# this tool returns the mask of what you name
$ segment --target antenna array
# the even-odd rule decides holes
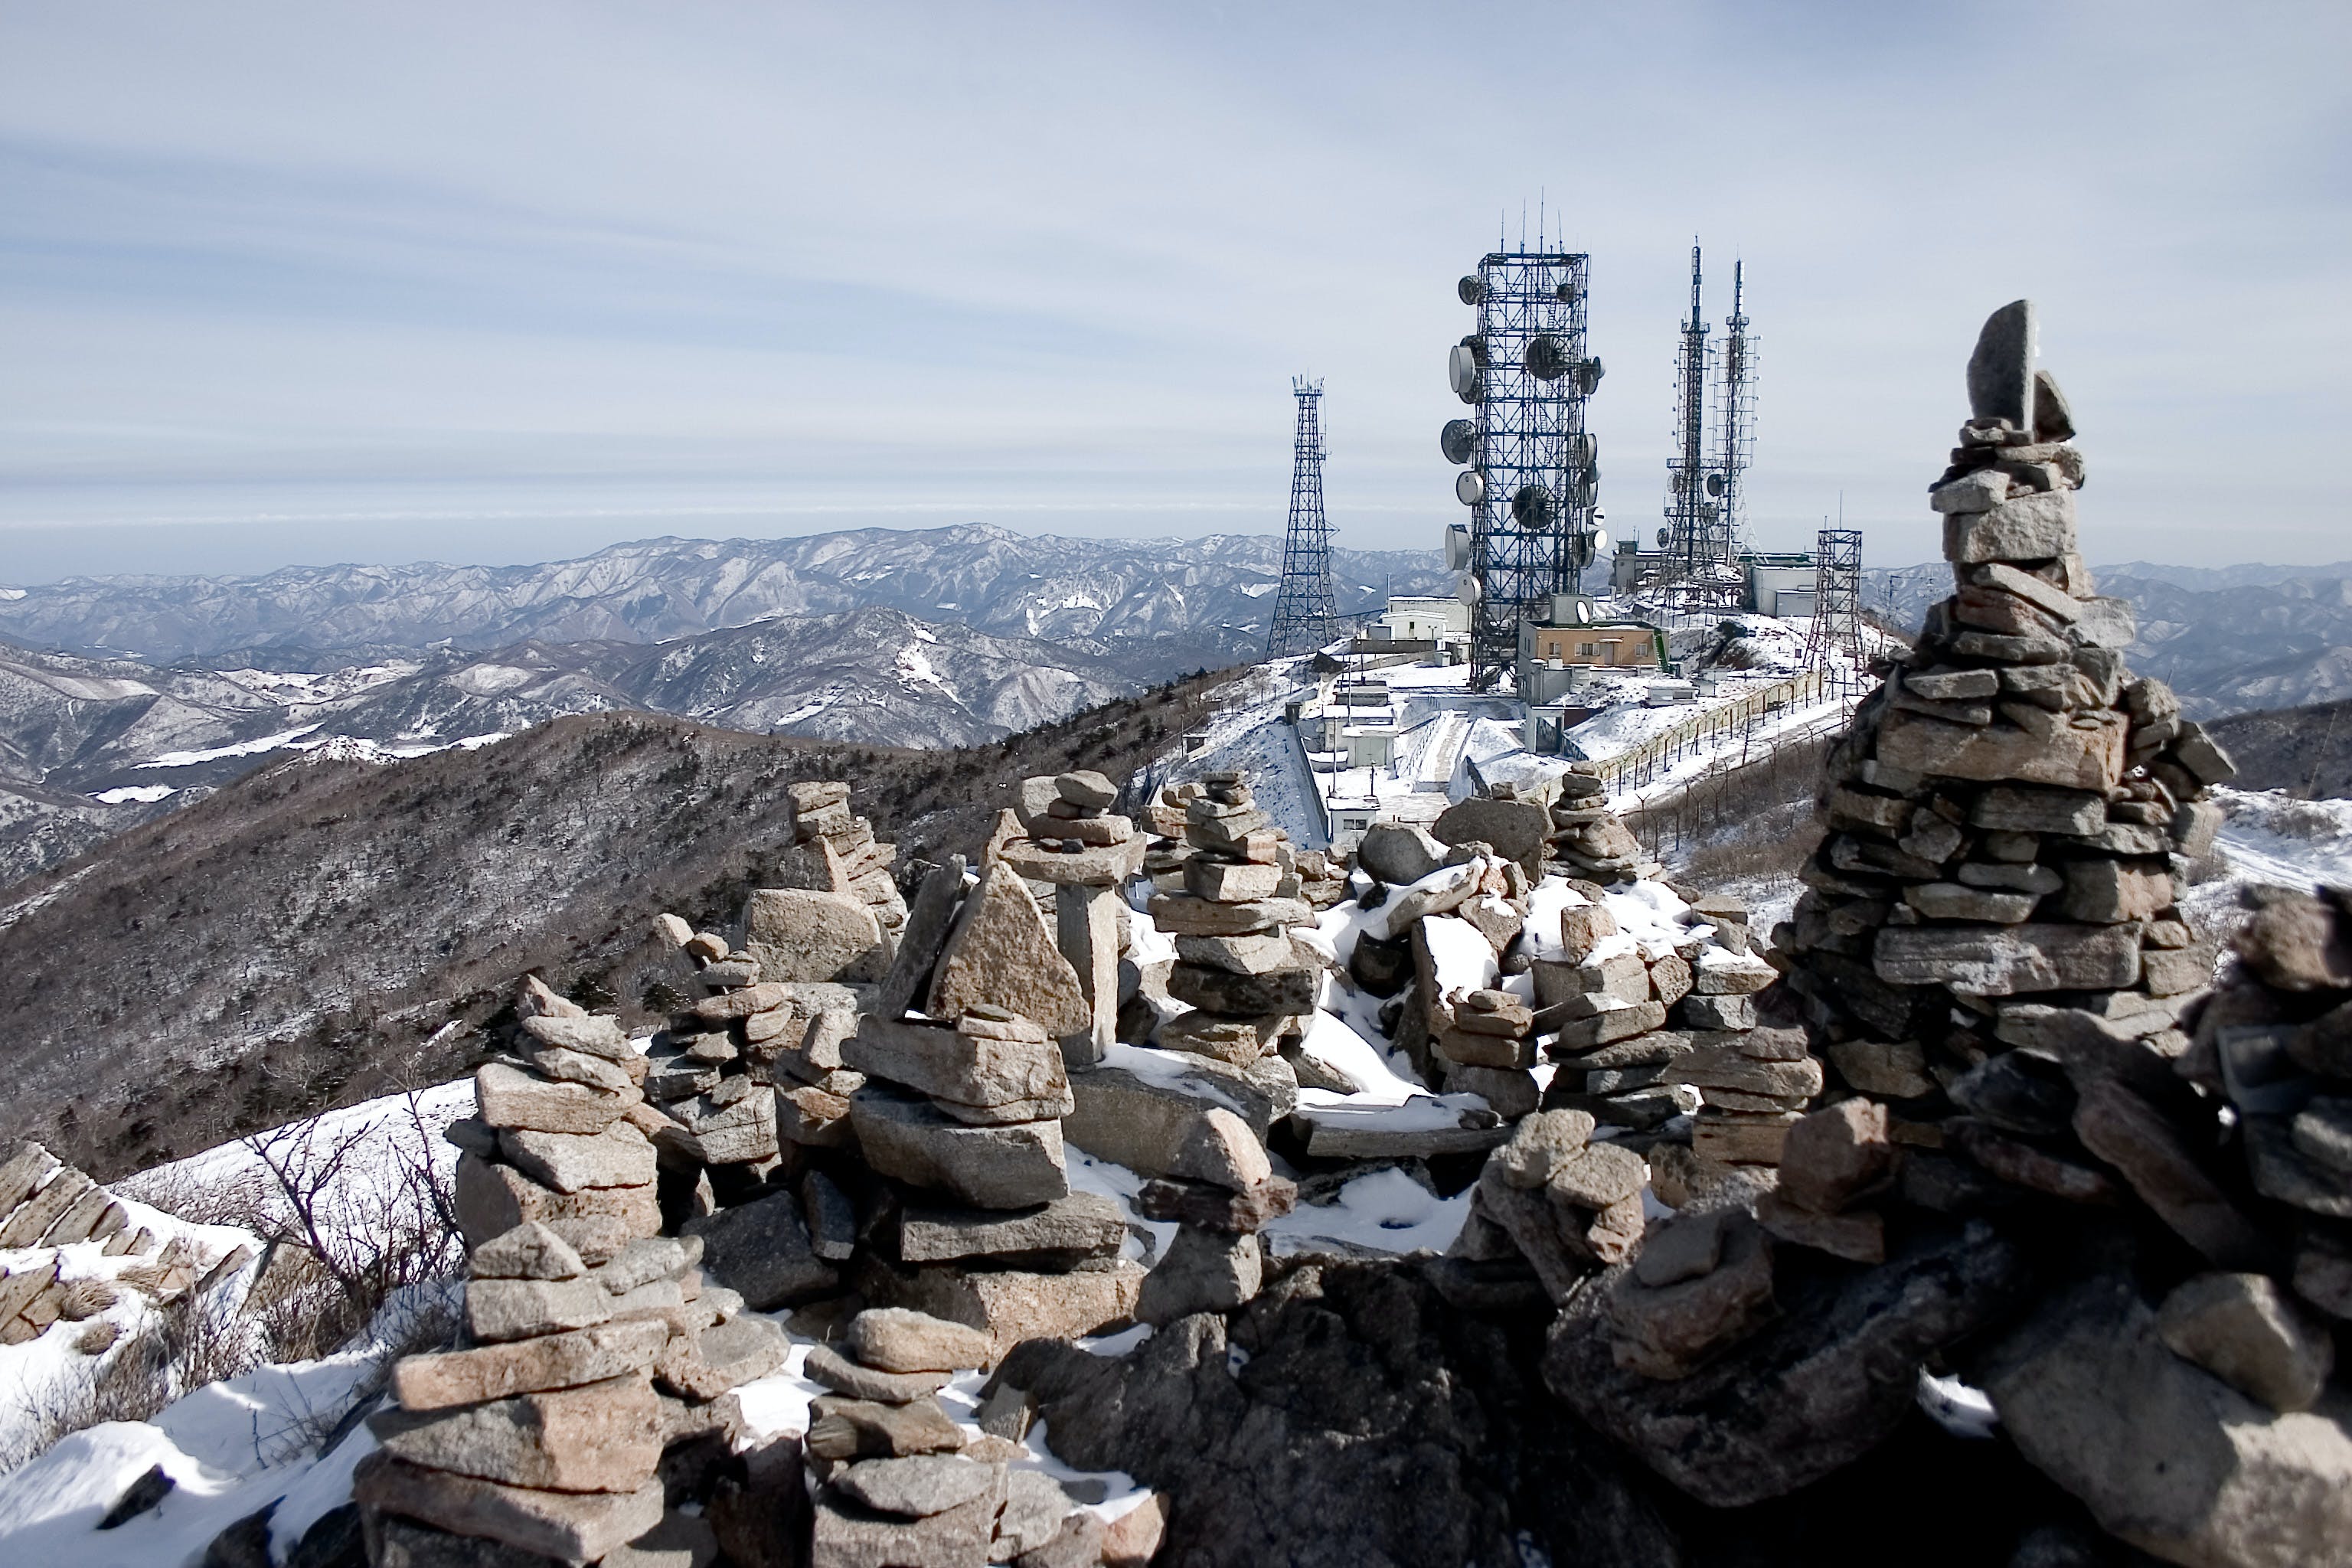
[[[1574,591],[1600,546],[1593,516],[1598,499],[1597,444],[1585,427],[1587,401],[1604,373],[1588,349],[1586,314],[1590,264],[1587,254],[1544,250],[1539,248],[1492,251],[1456,286],[1459,299],[1477,310],[1476,330],[1449,351],[1451,388],[1473,413],[1444,426],[1439,444],[1447,460],[1465,466],[1455,480],[1455,495],[1471,512],[1464,595],[1472,611],[1472,687],[1487,691],[1514,676],[1522,620],[1549,613],[1552,595]]]

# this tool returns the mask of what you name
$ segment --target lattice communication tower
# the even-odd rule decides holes
[[[1719,510],[1719,540],[1727,561],[1735,559],[1741,534],[1745,471],[1752,465],[1754,447],[1756,346],[1744,309],[1744,263],[1735,260],[1733,309],[1719,347],[1717,416],[1717,454],[1714,471],[1721,485],[1714,502]]]
[[[1550,595],[1574,591],[1598,550],[1592,516],[1598,499],[1597,445],[1586,427],[1586,405],[1604,371],[1587,348],[1588,256],[1539,249],[1490,252],[1457,286],[1458,298],[1477,310],[1477,329],[1449,352],[1449,376],[1454,391],[1475,413],[1445,425],[1440,447],[1449,461],[1465,466],[1455,480],[1456,498],[1470,509],[1467,595],[1472,597],[1472,686],[1487,691],[1515,676],[1521,621],[1549,614]]]
[[[1720,349],[1708,342],[1709,327],[1703,315],[1701,249],[1693,245],[1690,312],[1681,330],[1676,374],[1676,428],[1669,468],[1660,579],[1669,608],[1687,612],[1737,609],[1745,584],[1738,559],[1738,509],[1742,474],[1752,459],[1753,417],[1752,347],[1740,299],[1744,279],[1736,263],[1734,309]],[[1706,426],[1710,398],[1714,405],[1717,441],[1713,454],[1707,452]],[[1709,374],[1718,364],[1724,373],[1718,384]]]
[[[1331,573],[1328,526],[1325,508],[1322,478],[1324,449],[1320,416],[1322,383],[1297,376],[1292,384],[1297,405],[1294,442],[1294,471],[1281,572],[1267,648],[1269,660],[1320,648],[1333,638],[1338,618]]]
[[[1834,694],[1849,696],[1861,689],[1866,662],[1861,623],[1861,574],[1862,533],[1860,530],[1824,528],[1817,535],[1814,614],[1804,653],[1807,669],[1822,671]]]

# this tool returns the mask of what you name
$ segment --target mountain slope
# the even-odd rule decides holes
[[[488,1048],[480,1027],[504,1006],[516,974],[538,967],[578,994],[613,998],[641,1020],[647,988],[671,961],[646,940],[653,913],[670,909],[706,927],[724,928],[789,828],[788,783],[838,777],[854,783],[856,808],[910,858],[977,851],[1019,777],[1087,766],[1123,779],[1203,720],[1217,677],[1204,677],[1106,704],[987,746],[920,752],[735,732],[656,714],[607,713],[562,719],[498,743],[385,765],[320,752],[271,765],[12,889],[0,921],[0,1062],[12,1091],[0,1105],[0,1135],[35,1134],[101,1177],[347,1099],[452,1076]]]
[[[249,578],[80,577],[0,596],[0,636],[33,645],[170,661],[252,647],[427,647],[445,642],[477,650],[524,642],[655,641],[697,635],[776,616],[839,613],[875,605],[1003,636],[1048,638],[1101,657],[1125,648],[1154,664],[1130,672],[1159,679],[1176,668],[1224,664],[1263,642],[1283,547],[1278,536],[1216,536],[1197,540],[1097,540],[1024,536],[977,524],[921,531],[870,529],[778,540],[655,540],[622,544],[577,560],[505,568],[444,565],[297,567]],[[1433,552],[1335,552],[1335,587],[1343,614],[1375,607],[1388,594],[1451,590]]]

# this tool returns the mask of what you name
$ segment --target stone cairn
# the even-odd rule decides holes
[[[1119,792],[1097,772],[1082,771],[1024,781],[1020,805],[1001,826],[993,852],[1019,877],[1045,889],[1053,910],[1055,942],[1076,975],[1085,1012],[1083,1022],[1063,1036],[1063,1048],[1071,1068],[1082,1068],[1100,1061],[1116,1038],[1121,991],[1120,958],[1129,944],[1129,915],[1121,889],[1140,868],[1146,847],[1129,817],[1110,813]]]
[[[979,1330],[905,1309],[877,1307],[850,1319],[838,1345],[820,1345],[807,1355],[804,1374],[835,1392],[814,1400],[805,1449],[816,1480],[812,1562],[815,1568],[863,1568],[894,1563],[1016,1563],[1051,1568],[1143,1561],[1158,1544],[1159,1511],[1107,1528],[1058,1482],[1035,1468],[1010,1468],[1034,1413],[1025,1394],[1009,1388],[996,1392],[978,1411],[983,1436],[972,1443],[942,1406],[937,1393],[959,1371],[992,1365],[1003,1352]]]
[[[1253,801],[1246,783],[1236,773],[1217,773],[1203,780],[1199,793],[1183,800],[1181,887],[1162,891],[1150,901],[1151,917],[1158,928],[1173,935],[1177,956],[1166,980],[1168,994],[1193,1009],[1160,1024],[1156,1036],[1160,1046],[1246,1067],[1298,1039],[1315,1008],[1323,966],[1293,942],[1290,927],[1313,924],[1313,908],[1303,899],[1295,854],[1286,837]]]
[[[461,1348],[402,1359],[392,1373],[393,1408],[370,1418],[382,1447],[354,1475],[373,1563],[437,1561],[435,1534],[482,1539],[561,1561],[593,1562],[632,1542],[688,1545],[710,1534],[699,1518],[666,1510],[663,1457],[675,1444],[726,1433],[733,1419],[721,1396],[783,1364],[789,1342],[772,1321],[740,1314],[741,1296],[702,1277],[700,1239],[661,1237],[654,1139],[672,1125],[646,1104],[637,1082],[647,1068],[612,1017],[591,1015],[531,978],[522,984],[518,1058],[487,1063],[475,1076],[478,1113],[448,1131],[460,1150],[457,1205],[468,1252]]]
[[[793,802],[793,844],[780,853],[771,877],[769,900],[756,900],[747,912],[748,944],[756,952],[766,942],[762,919],[763,906],[778,906],[787,941],[807,941],[782,908],[796,901],[774,897],[782,892],[821,892],[845,898],[865,907],[876,921],[877,935],[863,951],[881,952],[857,978],[876,979],[908,915],[894,875],[896,846],[877,840],[869,821],[850,812],[846,783],[830,781],[793,784],[788,792]],[[848,921],[842,941],[854,942],[861,929]]]
[[[1875,1103],[1843,1112],[1843,1139],[1886,1139],[1996,1180],[2071,1202],[2111,1199],[2121,1127],[2145,1114],[2127,1076],[2099,1080],[2086,1102],[2067,1087],[2070,1063],[2106,1051],[2163,1080],[2188,1043],[2177,1016],[2211,974],[2213,957],[2175,908],[2187,860],[2210,850],[2220,813],[2202,795],[2233,770],[2159,681],[2132,677],[2119,651],[2135,635],[2126,602],[2096,597],[2074,541],[2074,497],[2084,473],[2064,399],[2031,361],[2032,309],[2021,300],[1990,318],[1969,369],[1972,408],[1951,467],[1930,490],[1958,591],[1931,610],[1916,649],[1895,668],[1834,750],[1822,811],[1826,834],[1783,943],[1794,962],[1790,977],[1840,1089]],[[1885,1255],[1878,1214],[1786,1182],[1759,1214],[1776,1235],[1867,1261]]]
[[[1165,1510],[1156,1501],[1108,1527],[1034,1470],[1007,1470],[1028,1416],[1016,1390],[992,1401],[992,1436],[969,1447],[935,1396],[950,1372],[991,1366],[1021,1339],[1088,1334],[1135,1317],[1145,1271],[1119,1255],[1129,1233],[1113,1201],[1069,1190],[1061,1127],[1074,1102],[1066,1052],[1088,1058],[1102,1018],[1015,865],[1050,854],[1069,909],[1087,910],[1095,889],[1086,847],[1140,859],[1132,833],[1108,831],[1099,775],[1068,775],[1069,835],[999,834],[973,882],[959,858],[928,874],[910,906],[859,885],[888,859],[836,783],[795,786],[796,830],[772,887],[750,894],[738,942],[665,915],[656,925],[693,989],[639,1055],[612,1017],[590,1014],[533,978],[522,983],[518,1052],[477,1074],[478,1116],[457,1122],[459,1215],[469,1251],[466,1343],[394,1369],[395,1409],[374,1420],[386,1452],[369,1460],[356,1485],[377,1565],[438,1561],[449,1535],[489,1540],[563,1561],[646,1562],[656,1550],[758,1562],[814,1549],[819,1564],[929,1560],[1140,1564],[1156,1548]],[[790,1342],[761,1312],[782,1307],[827,1344],[809,1355],[807,1374],[827,1387],[809,1435],[728,1458],[738,1420],[728,1392],[782,1365]],[[1082,920],[1062,933],[1075,946],[1100,928]],[[803,1460],[821,1486],[808,1505]]]
[[[1549,868],[1572,881],[1587,881],[1604,886],[1631,879],[1659,878],[1664,868],[1648,857],[1636,837],[1607,805],[1605,784],[1591,763],[1576,763],[1559,779],[1559,798],[1550,806]]]
[[[2093,596],[2073,528],[2083,465],[2056,384],[2032,364],[2032,309],[2021,300],[1990,318],[1969,368],[1972,414],[1951,468],[1931,490],[1958,585],[1834,749],[1820,809],[1828,833],[1780,942],[1788,983],[1764,994],[1769,1022],[1801,1022],[1828,1060],[1825,1093],[1786,1133],[1773,1184],[1696,1190],[1626,1268],[1571,1305],[1553,1331],[1546,1380],[1559,1396],[1697,1497],[1726,1506],[1810,1483],[1883,1441],[1910,1407],[1916,1368],[1932,1356],[1984,1394],[2010,1442],[2112,1531],[2168,1562],[2280,1564],[2352,1562],[2352,1393],[2334,1373],[2334,1340],[2352,1309],[2352,894],[2262,889],[2218,991],[2204,992],[2214,960],[2176,907],[2188,863],[2210,848],[2219,809],[2201,796],[2232,770],[2158,681],[2133,678],[2116,652],[2132,636],[2125,606]],[[1720,1413],[1706,1444],[1690,1443],[1686,1424],[1702,1408]]]
[[[0,1346],[13,1346],[37,1340],[60,1321],[79,1325],[69,1343],[79,1353],[97,1356],[113,1347],[120,1334],[116,1324],[100,1315],[129,1291],[163,1305],[191,1296],[202,1298],[226,1285],[255,1260],[255,1249],[243,1245],[209,1258],[184,1235],[161,1240],[148,1226],[133,1225],[130,1211],[110,1190],[34,1142],[24,1142],[0,1165],[0,1251],[26,1254],[0,1271]],[[92,1245],[99,1258],[125,1259],[100,1273],[70,1266],[61,1248]]]

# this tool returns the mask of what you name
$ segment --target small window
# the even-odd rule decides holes
[[[1579,658],[1591,658],[1596,655],[1596,644],[1590,642],[1586,642],[1579,644]]]

